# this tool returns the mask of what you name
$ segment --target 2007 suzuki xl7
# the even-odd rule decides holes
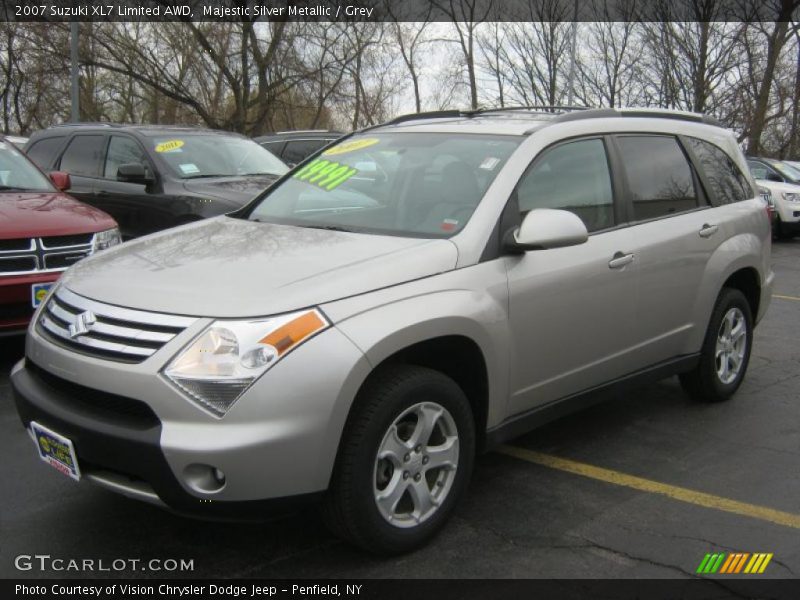
[[[305,161],[239,212],[155,234],[94,256],[68,270],[30,325],[25,359],[14,367],[12,381],[19,413],[43,459],[67,474],[180,512],[238,516],[277,503],[320,497],[328,521],[337,533],[372,551],[391,554],[418,547],[445,523],[466,486],[476,453],[631,383],[678,374],[687,393],[701,401],[723,401],[736,392],[746,372],[755,325],[768,307],[772,285],[769,217],[732,134],[697,114],[603,109],[556,114],[519,111],[448,112],[406,117],[352,135]]]

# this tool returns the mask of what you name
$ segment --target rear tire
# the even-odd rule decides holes
[[[428,368],[404,365],[391,365],[374,374],[367,382],[357,398],[344,432],[323,515],[332,532],[375,554],[392,555],[410,551],[423,545],[444,525],[466,487],[473,467],[475,451],[474,422],[470,404],[461,388],[449,377]]]
[[[694,400],[702,402],[719,402],[727,400],[736,392],[746,373],[752,345],[753,331],[753,321],[749,304],[740,289],[723,288],[714,307],[701,351],[700,361],[692,371],[680,375],[680,382],[685,392]]]

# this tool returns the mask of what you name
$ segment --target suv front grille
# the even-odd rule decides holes
[[[51,271],[62,271],[81,259],[92,254],[94,233],[83,234],[45,237],[0,240],[0,274],[23,274]]]
[[[152,355],[186,328],[195,322],[195,318],[176,316],[129,309],[106,304],[82,297],[60,286],[50,298],[39,316],[38,330],[53,342],[91,356],[123,362],[139,363]]]

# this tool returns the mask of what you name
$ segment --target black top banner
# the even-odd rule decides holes
[[[184,21],[203,22],[286,21],[360,21],[365,22],[398,21],[404,22],[435,21],[441,22],[584,21],[657,22],[661,21],[752,22],[796,21],[800,16],[800,0],[370,0],[40,0],[1,0],[0,18],[5,21],[31,22],[44,21],[68,21],[91,22],[113,21],[130,22]]]

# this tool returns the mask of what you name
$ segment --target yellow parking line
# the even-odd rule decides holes
[[[498,452],[521,460],[612,484],[666,496],[676,500],[704,507],[740,515],[800,530],[800,515],[781,511],[770,508],[738,501],[681,487],[670,485],[604,468],[513,446],[504,445],[497,448]]]
[[[800,301],[800,297],[799,297],[784,295],[773,294],[772,298],[775,298],[794,301]]]

